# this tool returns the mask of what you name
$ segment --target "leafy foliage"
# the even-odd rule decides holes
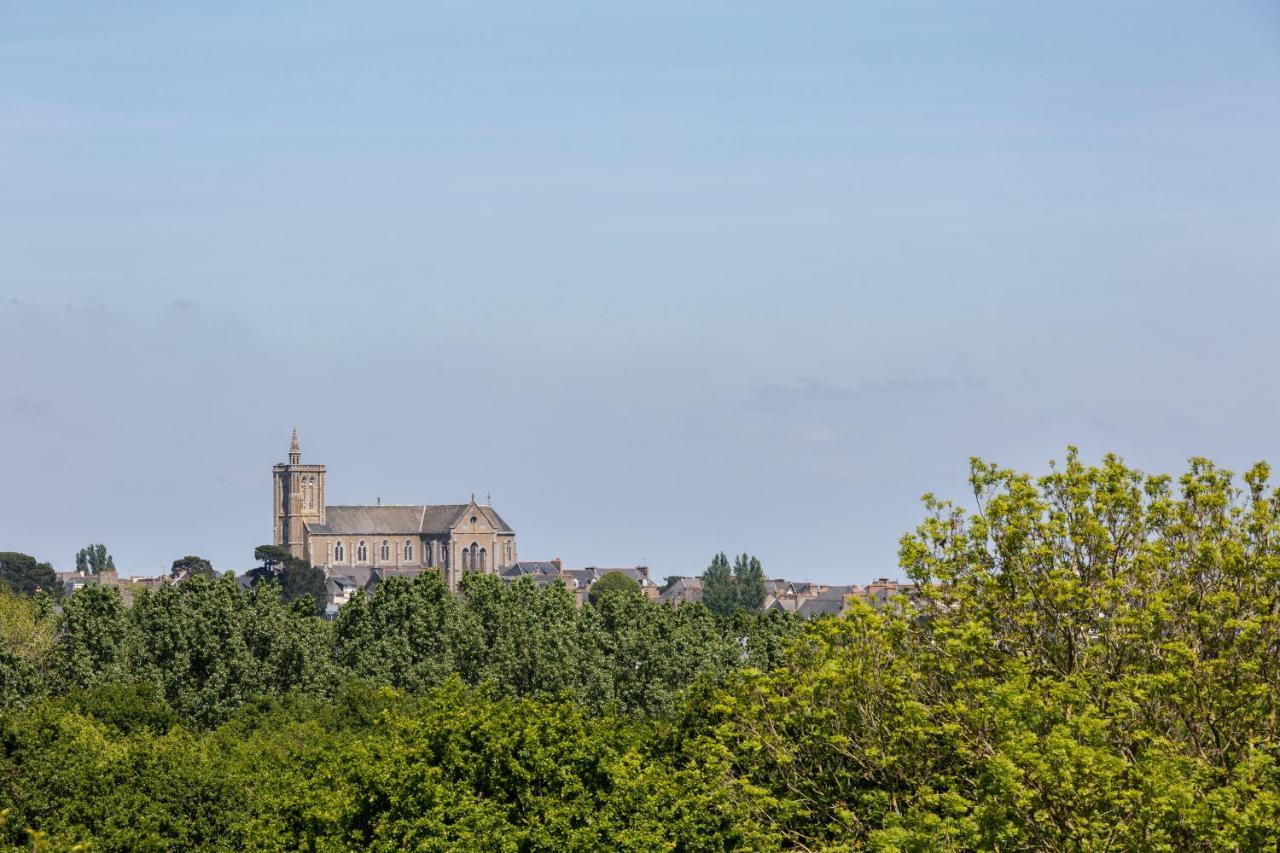
[[[606,573],[593,583],[588,592],[588,601],[593,605],[597,605],[603,596],[611,593],[634,594],[640,593],[641,589],[639,582],[623,573],[614,571]]]
[[[105,545],[99,543],[89,545],[79,550],[75,557],[76,570],[82,574],[98,574],[115,571],[115,564]]]
[[[713,557],[712,561],[702,576],[703,586],[703,603],[717,615],[727,615],[736,610],[758,611],[762,608],[766,594],[765,578],[759,558],[745,554],[738,556],[731,567],[727,555],[722,552]]]
[[[787,614],[754,612],[737,604],[738,582],[755,574],[751,558],[717,557],[708,573],[728,576],[736,603],[719,615],[700,605],[669,608],[633,594],[603,594],[595,607],[578,607],[569,589],[470,573],[454,596],[434,574],[385,581],[371,598],[358,593],[331,624],[285,602],[276,583],[245,590],[232,578],[194,578],[123,605],[113,590],[87,585],[56,609],[52,598],[0,594],[0,847],[103,850],[237,849],[748,850],[1266,850],[1280,843],[1280,501],[1265,465],[1250,469],[1242,481],[1198,458],[1179,480],[1136,472],[1112,456],[1086,467],[1071,450],[1064,465],[1037,479],[973,460],[974,512],[927,496],[925,522],[901,540],[901,562],[923,589],[919,599],[853,605],[847,615],[803,624]]]
[[[326,582],[323,570],[311,565],[309,561],[293,556],[287,548],[274,545],[264,545],[256,548],[254,552],[255,559],[262,561],[263,565],[248,573],[254,583],[273,582],[279,584],[285,603],[309,599],[314,607],[313,613],[323,612],[327,599]]]
[[[16,552],[0,552],[0,588],[6,588],[16,594],[30,596],[42,591],[57,596],[61,593],[56,573],[50,564],[41,562],[27,554]]]
[[[176,578],[185,573],[189,575],[203,575],[211,578],[216,574],[211,562],[198,556],[188,555],[172,562],[170,576]]]
[[[972,471],[976,514],[927,496],[928,518],[901,542],[902,563],[925,589],[922,603],[875,610],[860,604],[847,617],[810,624],[781,667],[767,673],[745,670],[689,711],[691,732],[723,749],[741,780],[768,793],[756,801],[757,815],[791,844],[812,848],[843,845],[876,849],[1273,849],[1280,824],[1280,623],[1280,493],[1268,486],[1265,465],[1250,470],[1239,493],[1230,474],[1198,459],[1180,481],[1142,475],[1111,456],[1089,468],[1071,450],[1064,466],[1037,480],[975,460]]]
[[[25,828],[36,828],[47,845],[60,849],[91,840],[94,850],[195,849],[281,850],[286,849],[400,851],[405,849],[531,851],[768,849],[772,844],[732,795],[721,765],[691,757],[666,755],[655,744],[648,728],[622,717],[588,715],[572,704],[494,698],[451,681],[417,699],[352,683],[329,704],[294,699],[250,708],[217,729],[201,732],[162,728],[151,698],[143,700],[154,724],[125,730],[94,709],[110,707],[103,697],[81,695],[71,705],[49,704],[0,719],[0,775],[9,781],[1,795],[10,817],[0,828],[0,839],[16,846],[26,843]]]
[[[740,609],[750,611],[760,610],[763,606],[766,595],[765,580],[761,564],[758,558],[743,553],[735,559],[734,576],[736,590],[736,606]]]

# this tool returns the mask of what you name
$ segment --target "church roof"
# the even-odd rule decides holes
[[[461,521],[470,504],[454,505],[394,505],[362,506],[326,506],[326,524],[307,523],[310,534],[363,535],[403,535],[442,534]],[[491,507],[478,506],[477,511],[500,533],[513,531]]]

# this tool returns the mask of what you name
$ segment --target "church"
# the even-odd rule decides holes
[[[274,544],[288,548],[291,554],[325,570],[326,575],[366,575],[373,570],[402,573],[438,568],[451,589],[455,590],[462,573],[473,571],[497,573],[518,562],[515,532],[490,506],[477,504],[473,496],[469,503],[436,505],[326,505],[326,466],[302,463],[296,429],[294,430],[287,462],[274,465]]]

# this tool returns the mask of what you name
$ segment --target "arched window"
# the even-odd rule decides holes
[[[412,561],[412,543],[409,539],[404,542],[403,553],[403,558],[405,562]]]
[[[438,544],[441,566],[441,567],[447,570],[450,564],[450,549],[447,543],[442,542]]]
[[[342,541],[338,541],[334,547],[334,558],[335,562],[342,562],[344,559],[344,546]]]
[[[357,562],[367,562],[368,556],[366,543],[364,540],[360,540],[357,549]]]
[[[469,550],[469,563],[467,568],[474,569],[478,567],[479,549],[477,543],[473,542]]]
[[[390,558],[390,549],[388,540],[384,540],[381,545],[380,554],[380,559],[387,562]]]
[[[487,553],[485,548],[481,548],[479,552],[478,569],[482,571],[486,569],[486,559]]]
[[[422,561],[425,566],[433,566],[432,557],[432,544],[429,540],[422,543]]]
[[[512,546],[510,542],[506,542],[504,551],[505,555],[505,562],[510,563],[512,559]]]

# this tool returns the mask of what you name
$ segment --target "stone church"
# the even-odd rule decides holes
[[[438,505],[384,505],[366,506],[326,505],[326,466],[302,463],[297,434],[294,430],[287,463],[274,465],[274,544],[287,547],[293,555],[324,569],[327,575],[366,575],[372,571],[406,573],[429,568],[439,569],[452,590],[465,571],[499,572],[518,561],[515,533],[491,507],[477,504],[473,496],[469,503]]]

